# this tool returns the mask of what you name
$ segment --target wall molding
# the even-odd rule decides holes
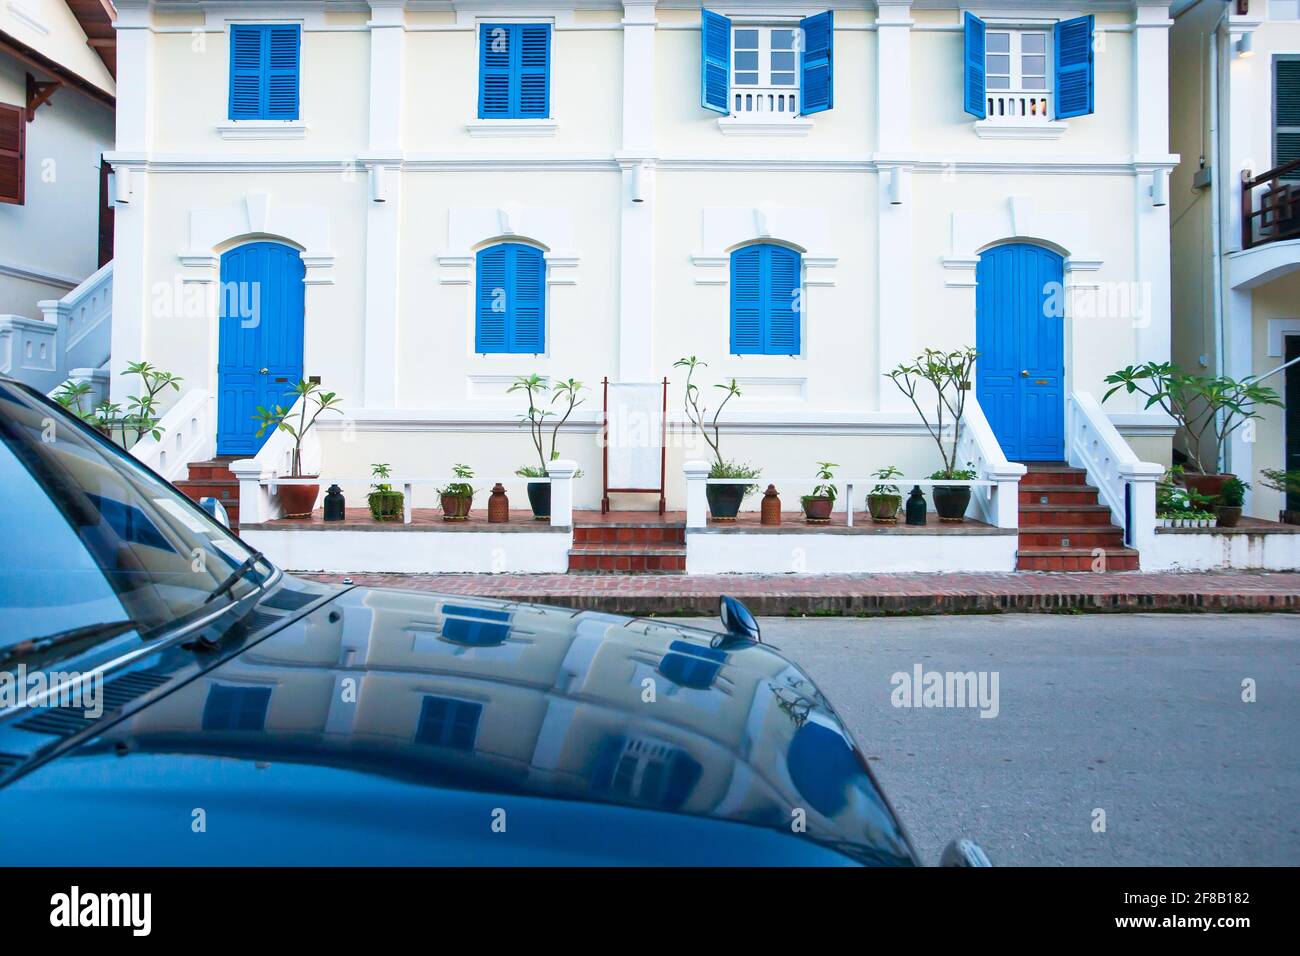
[[[1267,327],[1267,340],[1268,344],[1267,355],[1271,357],[1283,357],[1285,353],[1285,336],[1289,334],[1300,334],[1300,318],[1282,318],[1280,319],[1269,319]]]
[[[249,192],[242,200],[220,207],[191,209],[189,248],[177,256],[188,272],[182,275],[183,282],[217,282],[220,253],[227,247],[245,239],[284,239],[300,248],[305,269],[304,284],[309,285],[331,285],[334,281],[332,268],[335,258],[330,239],[330,214],[326,207],[283,206],[275,202],[271,193]]]

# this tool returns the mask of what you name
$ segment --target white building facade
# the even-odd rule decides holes
[[[681,356],[699,357],[703,386],[735,378],[742,392],[723,413],[722,453],[776,476],[812,474],[821,459],[859,476],[889,463],[917,475],[941,464],[917,414],[884,373],[926,348],[980,347],[976,392],[1003,450],[1014,460],[1065,460],[1075,395],[1102,397],[1108,372],[1170,355],[1169,138],[1168,2],[810,3],[740,0],[708,7],[678,2],[433,2],[429,0],[209,3],[192,0],[121,0],[119,19],[114,368],[143,357],[212,396],[215,452],[245,458],[258,449],[250,414],[282,380],[313,376],[344,398],[345,415],[320,423],[324,472],[359,477],[380,460],[404,475],[447,476],[454,461],[497,476],[534,461],[510,382],[529,373],[584,382],[591,391],[560,437],[561,454],[583,466],[574,503],[593,508],[601,497],[601,382],[669,382],[668,506],[683,507],[682,462],[700,456],[683,425]],[[1171,431],[1165,419],[1118,395],[1104,408],[1139,458],[1168,464]]]
[[[1180,365],[1200,374],[1225,374],[1236,379],[1259,375],[1286,400],[1286,408],[1267,408],[1261,421],[1237,432],[1222,451],[1222,467],[1252,483],[1248,513],[1275,520],[1280,510],[1300,510],[1300,501],[1263,486],[1263,469],[1300,469],[1300,427],[1293,412],[1300,402],[1300,370],[1275,371],[1287,361],[1300,357],[1300,219],[1291,204],[1300,197],[1300,4],[1283,0],[1251,0],[1247,3],[1179,3],[1172,42],[1175,72],[1189,81],[1175,86],[1172,101],[1172,134],[1184,161],[1173,178],[1175,357]]]

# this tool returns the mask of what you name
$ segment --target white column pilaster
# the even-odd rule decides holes
[[[1253,373],[1253,304],[1251,290],[1229,289],[1226,294],[1225,316],[1224,375],[1239,380]],[[1253,437],[1253,429],[1240,428],[1230,436],[1225,453],[1224,470],[1239,476],[1244,481],[1253,481],[1253,441],[1246,440]],[[1251,506],[1250,491],[1246,501],[1247,510]]]
[[[373,408],[395,407],[398,381],[399,254],[402,177],[401,169],[403,64],[405,40],[403,0],[371,0],[370,39],[369,149],[361,162],[367,169],[365,259],[365,291],[363,388],[365,406]]]
[[[877,213],[877,292],[876,383],[881,411],[902,411],[911,408],[904,395],[883,377],[885,373],[913,356],[913,228],[909,186],[913,165],[911,131],[912,115],[910,83],[899,80],[911,76],[911,0],[878,0],[876,102],[878,136]]]
[[[1229,17],[1222,70],[1226,83],[1226,114],[1223,131],[1225,148],[1221,157],[1221,190],[1225,205],[1223,213],[1225,252],[1241,251],[1241,172],[1248,169],[1256,176],[1272,167],[1272,156],[1256,154],[1252,137],[1260,124],[1260,109],[1268,109],[1268,88],[1257,91],[1255,77],[1259,64],[1259,57],[1241,57],[1235,49],[1241,37],[1254,31],[1262,23],[1261,12],[1253,9],[1264,5],[1257,0],[1249,16],[1241,17],[1234,14]]]
[[[1137,301],[1141,306],[1134,318],[1137,362],[1168,362],[1171,355],[1171,286],[1169,205],[1155,206],[1153,191],[1161,180],[1167,183],[1169,164],[1168,63],[1169,31],[1172,25],[1167,0],[1138,0],[1135,13],[1134,46],[1134,151],[1138,161],[1135,179],[1135,234]]]
[[[624,0],[623,32],[624,52],[623,60],[622,147],[618,159],[621,171],[618,354],[617,378],[622,381],[651,381],[655,379],[653,330],[654,294],[655,147],[654,119],[656,0]]]

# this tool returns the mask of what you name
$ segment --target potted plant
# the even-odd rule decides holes
[[[1222,449],[1231,435],[1248,422],[1262,417],[1261,407],[1283,405],[1276,391],[1263,385],[1252,375],[1237,381],[1225,376],[1204,376],[1188,374],[1175,364],[1151,362],[1141,366],[1129,366],[1105,377],[1105,382],[1113,386],[1103,397],[1103,402],[1122,389],[1128,394],[1139,393],[1146,397],[1146,409],[1158,404],[1184,432],[1190,460],[1199,473],[1185,473],[1183,480],[1188,487],[1213,498],[1218,496],[1230,474],[1217,472],[1217,462],[1202,460],[1201,439],[1208,429],[1217,449]]]
[[[733,484],[706,484],[706,495],[711,515],[715,521],[734,521],[744,498],[757,489],[752,480],[760,476],[760,470],[749,465],[724,459],[720,452],[720,433],[718,422],[722,410],[731,399],[742,395],[735,379],[714,386],[725,393],[713,415],[710,425],[704,424],[708,409],[701,406],[699,388],[693,383],[692,378],[697,368],[707,367],[706,363],[698,361],[695,356],[676,360],[674,367],[687,367],[684,401],[685,412],[692,425],[699,431],[712,452],[713,461],[708,475],[708,479],[737,479]]]
[[[1300,524],[1300,510],[1290,508],[1291,502],[1300,496],[1300,470],[1285,471],[1278,469],[1263,469],[1261,473],[1263,477],[1263,484],[1272,490],[1278,491],[1286,496],[1284,507],[1279,514],[1279,521],[1288,524]]]
[[[873,521],[879,523],[896,523],[897,515],[902,503],[901,489],[895,484],[887,483],[892,479],[902,477],[903,471],[891,465],[876,470],[872,476],[882,482],[873,487],[867,498],[867,505]]]
[[[583,403],[580,393],[584,388],[582,383],[572,378],[552,385],[549,379],[535,374],[519,376],[507,391],[511,393],[521,390],[527,394],[528,411],[520,417],[520,423],[528,426],[531,439],[538,457],[538,464],[523,466],[516,470],[516,475],[526,478],[542,479],[548,476],[547,463],[558,459],[560,454],[557,448],[558,432],[578,405]],[[529,481],[526,487],[529,500],[535,520],[546,520],[550,518],[551,485],[545,481]],[[551,392],[550,405],[562,401],[564,409],[550,430],[549,458],[546,453],[545,430],[546,418],[557,418],[557,412],[539,407],[541,396]],[[580,469],[574,477],[582,477]]]
[[[965,347],[948,352],[928,348],[910,363],[903,363],[886,374],[909,399],[920,415],[929,433],[939,447],[944,466],[929,477],[940,480],[972,480],[978,476],[968,462],[966,468],[957,468],[957,459],[965,401],[971,385],[970,378],[978,354],[974,348]],[[941,521],[962,522],[972,494],[970,486],[935,485],[932,489],[932,497]],[[917,400],[917,390],[921,382],[928,382],[935,389],[935,423],[933,427]],[[949,443],[945,443],[945,410],[949,417]]]
[[[473,500],[474,490],[467,480],[473,477],[473,472],[469,467],[462,464],[454,464],[452,470],[457,481],[449,483],[438,490],[440,496],[444,520],[455,521],[467,519]]]
[[[372,517],[377,521],[393,521],[402,520],[404,513],[404,494],[393,489],[391,484],[381,481],[372,485],[372,490],[368,495],[368,501]],[[386,463],[376,463],[372,466],[372,477],[379,479],[386,479],[391,477],[390,465]]]
[[[818,463],[817,480],[826,483],[816,485],[809,495],[801,496],[801,503],[806,519],[810,523],[825,523],[829,521],[837,495],[837,488],[833,482],[834,476],[832,471],[838,464],[824,461]]]
[[[1225,481],[1215,508],[1217,519],[1217,524],[1222,527],[1233,527],[1237,526],[1242,515],[1245,491],[1249,488],[1249,484],[1240,480],[1233,475]]]
[[[322,391],[317,383],[302,380],[285,394],[294,398],[287,409],[277,404],[271,411],[259,405],[253,417],[262,423],[255,434],[259,439],[269,427],[286,432],[294,439],[289,479],[318,478],[320,475],[304,475],[302,471],[302,442],[323,412],[341,412],[339,406],[341,399],[333,392]],[[284,517],[302,517],[310,515],[319,494],[319,483],[305,484],[282,484],[277,488]],[[290,417],[295,403],[301,406],[296,424]]]

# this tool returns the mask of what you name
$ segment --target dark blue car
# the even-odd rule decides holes
[[[402,591],[321,585],[286,575],[129,455],[26,387],[0,378],[0,815],[0,859],[58,864],[262,865],[916,864],[910,842],[837,714],[805,673],[760,641],[744,607],[728,602],[719,631],[562,608]],[[951,846],[950,862],[981,862],[976,847]]]

